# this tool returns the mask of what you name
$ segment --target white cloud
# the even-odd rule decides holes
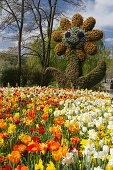
[[[113,5],[113,1],[111,0],[106,0],[108,1],[104,0],[95,0],[96,3],[101,5],[105,7],[109,7]]]
[[[3,30],[0,30],[0,35],[2,35],[6,33],[6,31],[5,30],[1,31]]]
[[[92,11],[92,15],[94,12],[94,16],[97,20],[97,25],[101,27],[109,27],[113,26],[113,21],[112,23],[113,15],[113,1],[111,0],[95,0],[95,3],[94,10]]]
[[[24,33],[24,31],[22,37],[24,41],[27,41],[28,43],[34,40],[34,37],[36,40],[36,36],[40,34],[39,31],[40,30],[33,30],[33,31],[29,33],[28,31],[28,33]]]
[[[89,0],[85,0],[86,8],[87,9],[80,11],[79,9],[79,13],[81,13],[84,18],[85,19],[91,16],[95,18],[96,19],[96,23],[95,28],[103,29],[105,27],[113,27],[113,21],[112,23],[113,17],[113,0],[97,0],[93,1]],[[68,17],[71,18],[72,18],[73,14],[77,13],[76,12],[76,9],[69,9],[67,12]]]
[[[16,33],[7,33],[7,37],[17,36],[16,35]]]
[[[4,49],[0,48],[0,52],[7,52],[8,50],[9,49]]]
[[[104,40],[107,42],[112,42],[113,44],[113,38],[108,38]]]

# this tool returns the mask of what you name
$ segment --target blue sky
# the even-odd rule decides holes
[[[96,29],[100,29],[104,31],[104,41],[106,46],[112,48],[113,46],[113,12],[113,0],[84,0],[86,5],[86,8],[83,10],[82,10],[75,8],[70,7],[69,5],[65,7],[65,3],[61,4],[61,6],[64,5],[63,7],[68,9],[66,11],[66,15],[70,20],[74,14],[77,13],[81,13],[84,18],[84,20],[89,17],[91,16],[95,18],[96,20],[95,30]],[[8,49],[8,47],[12,47],[18,44],[17,43],[17,42],[4,39],[3,37],[6,36],[10,37],[11,33],[13,35],[7,28],[6,32],[5,29],[2,33],[0,30],[0,51],[4,51]],[[54,24],[55,26],[60,24],[55,21]],[[60,0],[59,0],[59,4],[60,4]]]

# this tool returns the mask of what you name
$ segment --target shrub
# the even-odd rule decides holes
[[[44,86],[49,86],[47,85],[51,82],[52,78],[52,75],[51,75],[47,73],[44,75],[43,75],[41,71],[35,69],[34,71],[30,69],[28,68],[30,67],[24,67],[26,66],[22,67],[22,86],[31,86],[35,85]],[[43,77],[43,82],[42,80]]]
[[[2,72],[1,81],[2,84],[4,84],[2,85],[6,87],[8,83],[11,84],[9,85],[15,87],[17,82],[18,82],[18,69],[13,67],[11,67],[7,69]]]

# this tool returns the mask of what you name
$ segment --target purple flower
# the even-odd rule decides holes
[[[40,108],[40,111],[42,111],[44,107],[42,105]]]
[[[45,103],[49,105],[51,103],[49,102]]]
[[[43,109],[45,107],[41,106],[40,109]]]
[[[56,103],[54,103],[54,106],[58,106],[58,104]]]

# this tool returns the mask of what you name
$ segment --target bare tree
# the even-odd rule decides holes
[[[42,67],[42,72],[44,75],[45,70],[49,65],[50,56],[51,44],[51,36],[53,28],[53,23],[55,19],[58,19],[58,16],[61,16],[63,9],[65,13],[65,11],[60,5],[60,3],[61,1],[70,5],[73,5],[77,7],[80,7],[83,1],[81,0],[45,0],[25,0],[25,3],[30,12],[30,16],[33,20],[34,25],[32,24],[30,25],[35,26],[35,28],[39,30],[39,34],[37,34],[37,36],[39,35],[41,36],[37,38],[40,39],[40,46],[42,46],[42,54],[39,54],[37,51],[37,56],[41,58],[40,59]],[[32,51],[31,47],[30,50]]]
[[[18,84],[20,87],[21,73],[21,47],[22,39],[22,35],[24,20],[25,7],[24,4],[25,4],[24,0],[3,0],[2,5],[0,6],[5,12],[4,16],[2,20],[0,28],[3,30],[7,28],[8,27],[13,28],[11,29],[16,29],[16,30],[18,34],[18,64],[19,68],[18,77]]]
[[[29,30],[29,33],[38,30],[38,33],[36,33],[36,37],[40,40],[41,52],[42,53],[37,53],[37,55],[40,59],[42,67],[42,75],[44,75],[45,70],[49,65],[50,56],[51,44],[51,36],[53,28],[53,23],[56,18],[57,20],[60,15],[61,17],[61,12],[63,15],[63,9],[65,13],[65,11],[60,4],[61,1],[68,4],[73,5],[77,7],[80,7],[82,3],[82,0],[3,0],[3,2],[1,6],[4,11],[5,11],[5,16],[3,21],[2,19],[2,25],[1,23],[2,30],[6,28],[7,27],[9,27],[18,31],[18,63],[19,67],[18,84],[20,87],[21,69],[21,55],[22,47],[26,49],[26,43],[23,43],[23,47],[22,44],[22,32],[23,34],[23,31],[26,36]],[[27,42],[28,41],[28,37],[26,37]],[[25,18],[27,18],[27,21],[25,21]],[[26,16],[25,14],[26,11]],[[43,76],[42,79],[43,81]]]

